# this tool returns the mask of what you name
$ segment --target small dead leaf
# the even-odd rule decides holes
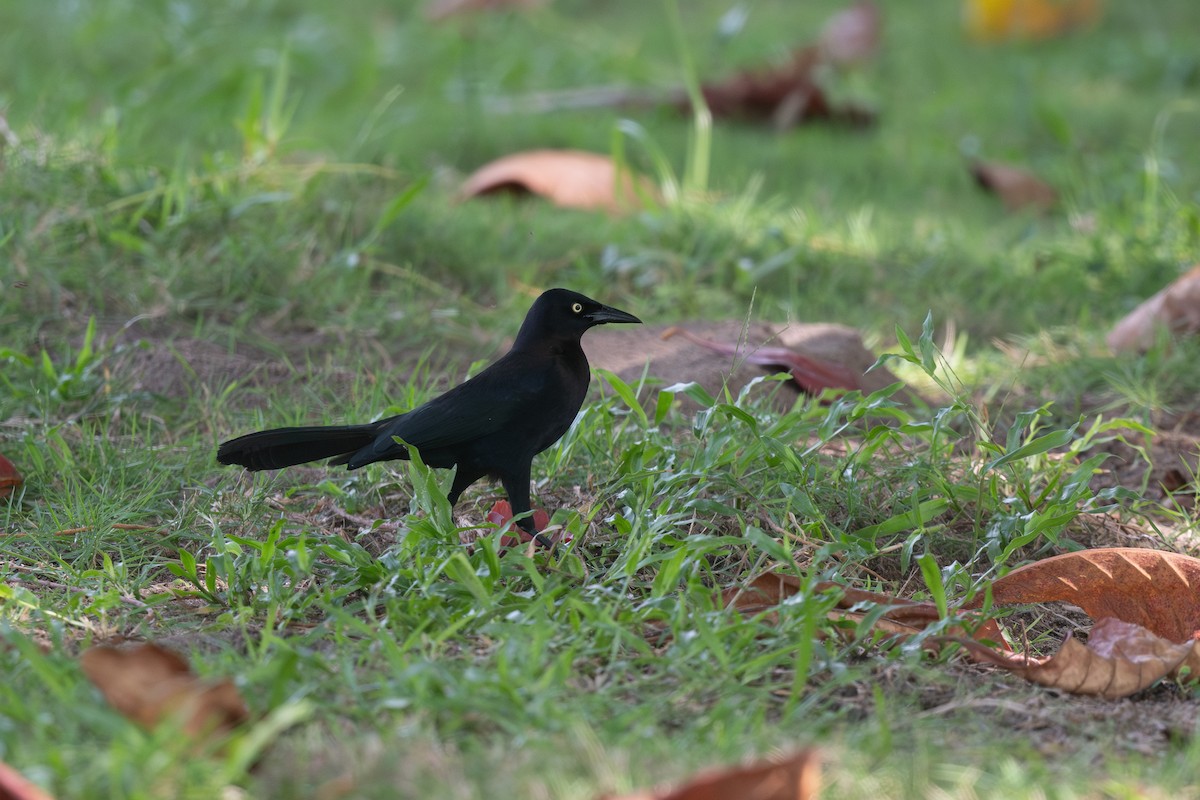
[[[519,11],[526,11],[546,4],[550,0],[434,0],[425,7],[425,17],[432,21],[439,21],[453,16],[472,12]]]
[[[0,762],[0,800],[54,800],[51,796],[7,764]]]
[[[86,675],[101,691],[109,703],[123,715],[146,727],[152,727],[169,718],[179,720],[183,733],[199,742],[219,738],[247,720],[249,714],[232,680],[205,681],[196,676],[182,656],[149,642],[131,647],[95,646],[81,655],[81,665]]]
[[[0,499],[4,499],[10,495],[23,484],[23,479],[20,473],[10,461],[0,454]]]
[[[510,503],[506,500],[497,500],[487,515],[488,522],[498,526],[503,526],[511,522],[513,515]],[[533,541],[534,537],[523,529],[516,526],[513,530],[518,534],[519,538],[515,537],[510,533],[504,534],[499,541],[502,547],[512,547]],[[549,516],[545,509],[534,509],[533,518],[535,530],[541,532],[549,526]],[[571,542],[573,537],[561,528],[552,532],[547,538],[551,544],[566,543]]]
[[[820,787],[820,768],[818,752],[809,748],[781,761],[766,761],[743,767],[716,769],[700,773],[684,784],[672,790],[653,792],[642,792],[607,800],[812,800],[817,797]]]
[[[858,126],[866,126],[874,123],[875,115],[871,110],[849,104],[840,106],[831,103],[816,79],[816,69],[823,61],[819,46],[811,46],[796,51],[790,61],[781,65],[743,71],[723,81],[706,83],[700,88],[713,117],[770,121],[777,129],[785,129],[811,120],[828,120]],[[690,101],[679,102],[680,110],[690,110]]]
[[[970,171],[980,187],[998,196],[1008,211],[1013,212],[1028,209],[1044,213],[1050,210],[1056,205],[1058,197],[1055,189],[1027,170],[1011,165],[994,162],[975,161],[970,166]]]
[[[996,605],[1031,604],[1058,601],[1077,605],[1094,620],[1109,617],[1141,626],[1153,633],[1173,642],[1183,642],[1193,639],[1200,631],[1200,559],[1180,554],[1140,548],[1100,548],[1051,557],[1016,569],[992,583],[992,598]],[[983,597],[977,597],[970,607],[978,607]]]
[[[615,213],[640,208],[643,198],[657,198],[656,190],[646,178],[625,171],[618,177],[616,166],[611,158],[593,153],[570,150],[539,150],[518,153],[503,157],[484,165],[467,178],[460,189],[460,197],[465,199],[500,192],[530,193],[542,196],[561,207],[589,210],[604,210]]]
[[[1106,617],[1094,624],[1086,646],[1069,634],[1058,653],[1046,659],[1029,658],[1025,656],[1000,654],[972,640],[956,640],[979,660],[996,665],[1035,683],[1075,694],[1096,695],[1108,699],[1125,697],[1139,692],[1175,671],[1193,651],[1194,643],[1190,641],[1179,643],[1169,641],[1137,625]]]
[[[1141,304],[1115,325],[1106,340],[1109,347],[1116,352],[1146,350],[1154,343],[1158,330],[1163,329],[1178,335],[1192,335],[1200,332],[1200,263],[1168,286]]]
[[[1102,10],[1101,0],[965,0],[965,23],[968,30],[975,38],[986,41],[1009,39],[1048,39],[1099,20]]]
[[[756,346],[744,348],[736,344],[712,341],[695,335],[684,329],[673,326],[663,333],[661,338],[666,339],[678,335],[698,345],[751,364],[776,368],[788,372],[799,387],[808,394],[816,395],[827,389],[862,390],[861,376],[841,364],[805,355],[789,348],[781,347]]]
[[[847,67],[870,61],[878,52],[881,35],[881,15],[878,5],[870,0],[863,0],[831,16],[822,28],[818,45],[824,61],[838,67]]]

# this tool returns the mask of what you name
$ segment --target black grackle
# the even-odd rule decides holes
[[[486,475],[500,480],[508,496],[514,517],[530,511],[530,479],[532,458],[558,441],[568,429],[583,403],[590,379],[589,365],[581,346],[581,336],[592,326],[607,323],[641,323],[637,317],[566,289],[550,289],[538,297],[528,313],[509,352],[474,377],[409,412],[366,424],[279,428],[252,433],[221,443],[216,457],[221,464],[238,464],[250,470],[275,469],[326,458],[351,470],[381,460],[408,459],[408,450],[397,439],[416,448],[427,465],[438,468],[458,467],[448,498],[452,506],[467,487]],[[518,522],[524,530],[535,534],[531,517]]]

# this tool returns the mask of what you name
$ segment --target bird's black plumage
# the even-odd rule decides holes
[[[408,450],[397,439],[416,448],[427,465],[439,468],[458,467],[448,498],[453,505],[466,488],[486,475],[501,480],[515,516],[530,511],[529,487],[532,457],[559,441],[581,408],[590,380],[589,364],[581,347],[581,336],[592,326],[608,323],[640,323],[639,318],[566,289],[551,289],[539,296],[530,309],[509,352],[474,377],[409,412],[370,423],[355,425],[278,428],[249,434],[221,443],[217,456],[219,463],[240,465],[250,470],[275,469],[326,458],[351,470],[381,460],[408,458]],[[532,521],[527,518],[521,526],[532,532]]]

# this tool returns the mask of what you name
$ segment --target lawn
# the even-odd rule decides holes
[[[678,780],[699,769],[818,746],[828,797],[1197,797],[1196,689],[1167,680],[1122,701],[1080,697],[1028,685],[955,656],[836,631],[821,580],[955,605],[1019,563],[1083,547],[1133,544],[1196,554],[1195,471],[1200,345],[1162,340],[1146,354],[1111,356],[1103,339],[1115,321],[1200,259],[1200,9],[1190,0],[1110,4],[1095,26],[1047,41],[979,44],[964,33],[959,3],[884,2],[883,47],[875,61],[836,79],[830,91],[878,110],[871,128],[808,124],[788,130],[718,118],[707,159],[691,115],[660,106],[506,112],[526,95],[600,86],[663,90],[765,64],[812,40],[839,2],[688,0],[674,27],[672,4],[559,0],[536,9],[429,21],[415,3],[210,0],[41,1],[0,5],[0,450],[25,480],[0,506],[0,759],[57,797],[595,797]],[[538,291],[569,286],[658,326],[704,320],[851,325],[928,404],[857,395],[782,403],[769,390],[661,399],[666,382],[593,375],[590,399],[564,440],[534,461],[535,497],[573,542],[552,554],[459,538],[481,524],[501,489],[480,482],[452,510],[443,499],[450,475],[395,461],[351,473],[317,464],[253,476],[215,463],[218,442],[261,427],[365,421],[413,408],[502,354]],[[79,666],[87,647],[145,639],[182,654],[204,678],[233,678],[253,719],[224,749],[203,754],[171,723],[146,731],[110,708]],[[644,174],[684,184],[680,198],[626,216],[562,209],[532,197],[458,198],[464,176],[507,152],[550,147],[621,153]],[[1058,188],[1061,202],[1050,214],[1012,213],[976,186],[966,166],[975,157],[1024,165]],[[740,615],[720,599],[772,565],[803,580],[804,592],[772,614]],[[1063,611],[1013,617],[1015,629],[1051,653],[1075,616]],[[1060,446],[982,470],[993,454],[1059,431]],[[1098,452],[1112,455],[1080,482],[1072,474]],[[1164,470],[1191,470],[1181,486],[1163,487]],[[1164,456],[1163,435],[1194,449]]]

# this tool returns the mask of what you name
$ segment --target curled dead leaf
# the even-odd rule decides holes
[[[1075,694],[1094,695],[1109,699],[1129,696],[1145,689],[1174,672],[1193,652],[1195,643],[1191,641],[1179,643],[1169,641],[1138,625],[1107,617],[1094,624],[1086,646],[1069,634],[1058,653],[1045,659],[999,653],[973,640],[960,639],[956,640],[978,660],[998,666],[1035,683]]]
[[[1077,606],[1096,621],[1086,646],[1069,636],[1058,653],[1049,660],[987,653],[974,644],[963,644],[974,656],[1012,671],[1034,682],[1075,693],[1100,695],[1107,698],[1128,696],[1185,667],[1194,676],[1200,668],[1200,650],[1196,649],[1200,625],[1200,559],[1179,554],[1139,548],[1101,548],[1056,556],[1020,567],[992,583],[991,596],[996,605],[1066,602]]]
[[[1100,548],[1056,556],[1025,565],[996,580],[990,589],[995,605],[1029,604],[1059,601],[1077,605],[1094,620],[1109,617],[1138,625],[1173,642],[1192,640],[1200,631],[1200,559],[1180,554],[1140,548]],[[977,607],[983,600],[977,597],[970,606]]]
[[[647,200],[656,201],[657,192],[649,181],[626,170],[619,173],[613,159],[598,154],[572,150],[538,150],[516,153],[493,161],[478,169],[464,181],[459,194],[463,199],[501,192],[532,193],[546,198],[561,207],[589,210],[605,210],[613,213],[637,209]]]
[[[994,162],[975,161],[970,166],[970,171],[979,186],[989,192],[998,196],[1008,211],[1013,212],[1027,209],[1045,213],[1050,210],[1057,204],[1058,198],[1057,191],[1047,183],[1025,169],[1011,165]]]
[[[1200,263],[1168,286],[1138,306],[1114,326],[1106,340],[1109,347],[1116,352],[1146,350],[1153,344],[1159,330],[1164,329],[1173,334],[1193,335],[1200,332]]]
[[[167,719],[178,719],[183,733],[198,742],[219,738],[247,720],[249,715],[244,703],[232,681],[228,679],[213,681],[202,680],[192,672],[187,662],[176,653],[151,643],[145,643],[130,647],[95,646],[81,655],[81,665],[86,675],[101,691],[109,703],[123,715],[146,727],[153,727]]]
[[[820,787],[820,765],[818,751],[807,749],[779,761],[766,761],[742,767],[715,769],[700,773],[676,789],[654,792],[642,792],[606,800],[811,800],[817,797]]]
[[[20,473],[10,461],[0,454],[0,499],[7,497],[23,484],[23,479]]]

